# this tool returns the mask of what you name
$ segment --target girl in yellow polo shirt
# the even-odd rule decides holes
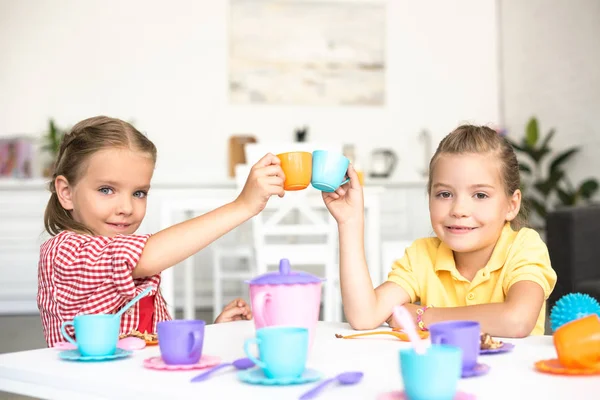
[[[432,323],[449,320],[475,320],[480,322],[482,330],[494,336],[517,337],[544,333],[545,302],[556,284],[556,274],[551,267],[547,247],[535,231],[522,227],[520,179],[518,162],[511,145],[493,130],[484,126],[462,125],[444,138],[430,162],[428,187],[430,218],[436,236],[416,240],[394,264],[386,282],[373,290],[364,251],[364,216],[362,187],[352,166],[347,170],[350,181],[334,192],[322,194],[326,205],[338,224],[340,251],[340,273],[342,296],[346,318],[354,329],[374,329],[390,318],[393,305],[403,304],[412,311],[417,325],[424,330]]]

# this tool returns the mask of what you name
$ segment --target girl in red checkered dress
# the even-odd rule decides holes
[[[145,215],[148,194],[156,160],[156,148],[152,142],[128,123],[117,119],[100,116],[80,121],[62,140],[50,186],[51,195],[44,217],[45,227],[52,237],[41,246],[38,276],[38,302],[46,341],[49,346],[64,340],[60,332],[61,323],[81,314],[115,313],[135,296],[147,287],[155,289],[122,316],[120,334],[126,335],[134,331],[156,333],[156,323],[171,318],[159,290],[161,272],[175,265],[204,248],[215,240],[263,210],[271,195],[284,196],[284,176],[278,157],[268,153],[253,166],[242,191],[234,201],[203,215],[183,222],[151,235],[134,235]],[[223,322],[251,318],[250,308],[243,300],[238,299],[228,305],[215,322]]]

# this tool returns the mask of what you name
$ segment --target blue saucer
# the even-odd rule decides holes
[[[82,356],[78,350],[71,350],[63,351],[59,353],[59,357],[64,360],[75,361],[106,361],[126,357],[133,353],[132,351],[125,350],[117,348],[115,353],[111,355],[97,356]]]
[[[306,369],[300,377],[290,378],[267,378],[261,368],[253,368],[255,369],[240,371],[237,375],[240,380],[249,384],[264,385],[276,385],[280,386],[287,385],[291,385],[307,383],[316,381],[322,378],[322,374],[316,370],[310,369]]]

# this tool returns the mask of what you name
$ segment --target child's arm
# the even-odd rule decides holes
[[[423,315],[422,320],[426,326],[439,322],[451,320],[474,320],[480,323],[482,331],[494,336],[519,338],[528,336],[534,328],[545,300],[544,291],[540,285],[531,281],[521,281],[514,284],[509,290],[505,302],[457,307],[434,307],[428,308]],[[411,304],[405,304],[416,320],[416,310],[422,306]],[[389,319],[390,326],[396,326],[395,321]]]
[[[350,182],[337,189],[335,193],[322,193],[326,206],[338,223],[340,256],[340,282],[345,315],[353,329],[374,329],[385,321],[389,316],[394,305],[410,302],[410,297],[407,292],[398,285],[387,281],[374,290],[370,276],[365,256],[364,245],[364,216],[362,188],[355,170],[351,164],[348,169],[348,175]]]
[[[272,154],[267,154],[252,167],[243,190],[236,200],[208,213],[165,229],[151,236],[148,240],[138,263],[133,272],[135,278],[155,275],[196,253],[220,237],[238,226],[263,210],[272,195],[284,196],[283,184],[285,177],[280,165],[280,160]]]

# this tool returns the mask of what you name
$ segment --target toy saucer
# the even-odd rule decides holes
[[[152,357],[144,360],[143,365],[145,368],[159,370],[168,370],[172,371],[177,370],[191,370],[202,369],[214,366],[220,363],[221,359],[220,357],[207,355],[202,355],[198,363],[192,364],[166,364],[160,356]]]
[[[261,385],[274,385],[278,386],[289,385],[302,384],[316,381],[322,378],[322,374],[315,370],[306,368],[300,377],[290,378],[270,378],[266,377],[262,369],[257,368],[238,372],[237,376],[242,381],[250,384]]]
[[[489,372],[490,368],[490,366],[486,364],[481,363],[477,363],[472,369],[468,370],[462,370],[462,374],[461,377],[463,378],[467,378],[485,375]]]
[[[134,337],[124,337],[126,338],[119,339],[117,343],[117,348],[124,350],[140,350],[146,347],[147,343],[142,339]],[[76,346],[69,342],[56,342],[53,347],[60,350],[78,350],[77,346]]]
[[[380,394],[377,398],[377,400],[408,400],[408,398],[404,392],[405,391],[391,391],[393,392],[388,392]],[[476,396],[472,394],[460,391],[457,391],[454,397],[454,400],[475,400]]]
[[[75,361],[106,361],[126,357],[132,354],[132,351],[125,350],[117,348],[115,353],[111,355],[97,356],[82,356],[78,350],[69,350],[63,351],[59,353],[59,357],[64,360]]]
[[[539,361],[534,364],[535,368],[540,372],[552,374],[565,375],[600,375],[600,368],[572,368],[566,367],[561,364],[558,359],[548,359]]]
[[[503,345],[497,348],[493,349],[481,349],[479,354],[482,355],[503,353],[512,351],[514,349],[515,345],[511,343],[504,342]]]

